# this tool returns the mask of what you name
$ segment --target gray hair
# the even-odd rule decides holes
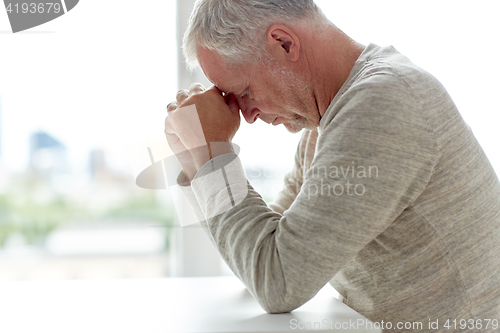
[[[198,67],[198,47],[216,51],[221,57],[230,63],[236,63],[253,62],[261,60],[265,56],[264,41],[266,37],[267,29],[274,24],[284,24],[306,18],[311,18],[311,22],[318,22],[318,18],[326,19],[322,12],[312,0],[197,0],[190,18],[183,42],[183,49],[187,64],[190,69]]]

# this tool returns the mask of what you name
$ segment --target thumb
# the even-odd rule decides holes
[[[165,128],[164,130],[165,134],[175,134],[175,130],[174,130],[170,120],[170,117],[167,117],[165,120]]]
[[[231,95],[231,96],[227,102],[227,104],[231,112],[235,113],[239,113],[240,108],[238,104],[236,99],[235,99],[233,95]]]

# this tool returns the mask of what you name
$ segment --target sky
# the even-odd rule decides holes
[[[2,151],[2,162],[7,167],[18,169],[26,165],[30,133],[37,130],[47,131],[66,145],[72,162],[78,167],[87,166],[88,150],[100,147],[108,151],[124,164],[128,163],[127,146],[151,132],[163,133],[163,120],[166,115],[165,106],[177,90],[175,22],[175,1],[144,1],[140,3],[129,1],[104,1],[82,0],[74,9],[58,19],[24,32],[16,34],[6,33],[10,28],[5,10],[0,10],[0,76]]]
[[[116,167],[132,172],[130,147],[148,139],[162,140],[166,104],[174,99],[177,88],[177,51],[175,29],[175,1],[155,1],[81,0],[73,10],[57,19],[19,34],[11,34],[6,12],[0,9],[0,129],[1,141],[0,164],[10,170],[23,170],[27,164],[30,133],[39,130],[47,131],[67,146],[70,160],[74,168],[87,169],[89,150],[97,148],[106,150],[110,163]],[[478,139],[496,170],[500,173],[500,133],[497,129],[500,113],[498,99],[500,70],[496,58],[500,52],[498,37],[500,30],[496,1],[369,1],[346,1],[318,0],[317,2],[331,20],[348,35],[365,45],[372,42],[382,46],[391,45],[438,78],[445,86]],[[243,123],[235,140],[242,148],[243,163],[258,165],[274,165],[285,169],[291,165],[300,135],[288,134],[284,128],[276,128],[262,123],[250,126]]]

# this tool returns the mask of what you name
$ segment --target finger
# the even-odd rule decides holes
[[[176,110],[178,105],[177,102],[172,102],[168,104],[167,107],[167,111],[170,112]]]
[[[235,95],[231,93],[232,94],[227,94],[223,96],[224,99],[227,105],[228,103],[228,106],[231,100],[232,100],[236,101],[237,104],[237,101],[237,100]]]
[[[184,90],[179,90],[176,97],[177,103],[180,104],[187,98],[188,98],[189,94],[188,91],[183,89]]]
[[[166,135],[167,134],[175,135],[175,131],[172,125],[169,117],[168,116],[165,120],[165,127],[164,131]]]
[[[223,92],[216,86],[214,85],[211,87],[206,91],[211,91],[217,93],[219,95],[223,96]]]
[[[209,88],[210,89],[205,90],[205,94],[214,94],[221,97],[226,103],[227,104],[226,98],[233,94],[225,94],[225,96],[221,90],[219,90],[215,85]]]
[[[240,109],[239,105],[237,102],[236,97],[235,99],[233,95],[230,95],[230,97],[226,99],[226,102],[228,106],[231,111],[231,112],[235,113],[239,113]]]
[[[190,95],[194,93],[200,93],[205,91],[205,89],[203,85],[199,83],[193,83],[190,88],[189,91],[189,93]]]
[[[178,149],[182,144],[178,136],[174,134],[165,133],[166,138],[168,143],[170,147],[175,149],[176,148]],[[181,150],[184,151],[184,149]],[[177,152],[178,151],[174,152],[177,153]]]
[[[166,138],[168,144],[174,153],[177,157],[181,157],[186,160],[189,156],[184,153],[189,153],[189,152],[182,143],[180,139],[177,135],[165,133]]]

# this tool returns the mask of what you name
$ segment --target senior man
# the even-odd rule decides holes
[[[461,331],[459,320],[467,320],[466,332],[493,330],[492,321],[500,318],[500,183],[483,151],[442,85],[431,75],[411,62],[392,47],[364,46],[352,40],[329,21],[311,0],[201,0],[196,3],[184,41],[184,50],[188,63],[193,67],[198,64],[214,86],[206,90],[198,84],[178,93],[176,102],[169,104],[165,130],[170,145],[180,158],[184,171],[180,180],[195,210],[206,221],[202,223],[225,261],[268,313],[290,312],[310,300],[328,281],[337,289],[346,304],[373,321],[389,323],[395,331],[397,322],[421,322],[424,331]],[[269,124],[283,125],[292,132],[304,131],[295,159],[295,166],[285,179],[286,186],[274,204],[267,205],[247,181],[241,165],[229,144],[239,128],[241,114],[250,124],[260,119]],[[194,105],[208,146],[204,150],[195,133],[187,110]],[[280,149],[270,140],[266,149]],[[228,192],[242,200],[228,200]],[[210,143],[221,143],[216,150]]]

